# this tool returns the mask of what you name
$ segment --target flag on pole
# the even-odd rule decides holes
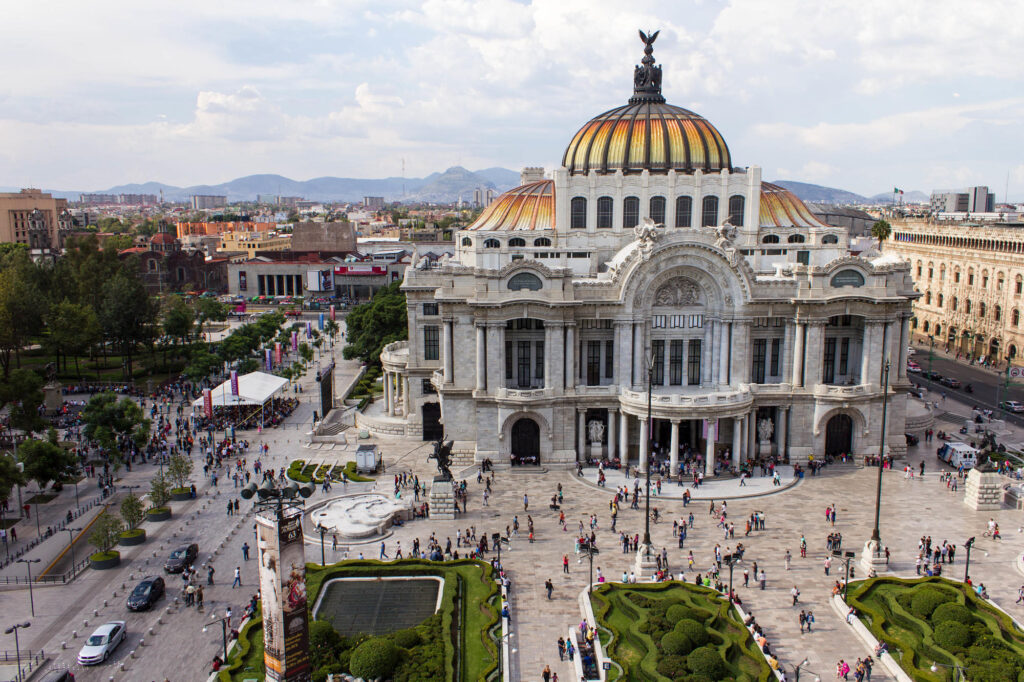
[[[269,373],[273,368],[273,363],[272,358],[271,351],[269,348],[265,350],[265,368]]]
[[[322,311],[318,317],[318,328],[321,332],[324,328],[325,322],[325,315]]]
[[[238,374],[237,370],[232,370],[230,377],[231,393],[234,397],[239,395]]]
[[[212,390],[208,388],[203,390],[203,402],[204,412],[208,419],[213,417]]]
[[[903,195],[904,193],[904,191],[903,190],[898,188],[899,187],[894,187],[894,191],[893,189],[894,194],[898,194]]]
[[[332,304],[329,309],[330,313],[330,317],[331,321],[335,321],[336,317],[336,309],[335,305]]]
[[[280,342],[275,342],[274,355],[275,365],[280,365],[282,362],[282,346]]]
[[[294,330],[291,334],[291,347],[293,352],[296,352],[298,349],[298,332]]]
[[[309,321],[307,321],[306,328],[306,334],[307,338],[311,338],[312,336],[312,323]]]

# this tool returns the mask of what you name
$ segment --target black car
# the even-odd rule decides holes
[[[159,576],[150,576],[143,579],[132,592],[127,600],[127,608],[132,611],[140,611],[147,610],[153,606],[164,595],[165,589],[165,583],[163,578]]]
[[[196,560],[198,555],[198,545],[193,543],[189,545],[180,547],[174,550],[170,555],[164,567],[166,573],[181,573],[187,566],[191,566]]]
[[[913,433],[905,432],[906,445],[911,446],[919,444],[919,437]]]
[[[73,673],[69,670],[65,669],[54,669],[46,672],[37,682],[74,682],[75,678]]]
[[[943,377],[938,371],[930,370],[923,373],[924,378],[934,381],[940,381]]]

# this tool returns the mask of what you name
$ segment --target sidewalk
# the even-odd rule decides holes
[[[660,494],[656,490],[655,483],[660,477],[652,476],[651,502],[654,506],[658,500],[665,498],[677,501],[683,500],[684,491],[689,491],[691,501],[708,500],[738,499],[769,495],[785,491],[798,484],[801,480],[794,476],[793,466],[781,465],[776,468],[780,475],[781,485],[777,486],[773,485],[773,478],[769,476],[754,476],[743,481],[737,477],[726,477],[706,478],[697,490],[693,488],[691,479],[683,479],[683,485],[663,480]],[[612,495],[618,487],[626,487],[631,493],[637,478],[626,478],[622,469],[605,469],[606,484],[602,487],[597,485],[598,470],[595,466],[583,469],[583,477],[575,480]],[[639,483],[642,500],[644,496],[644,480],[641,476]]]

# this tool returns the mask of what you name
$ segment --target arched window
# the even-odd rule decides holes
[[[969,269],[968,272],[968,280],[967,284],[970,286],[974,286],[974,274],[973,269]]]
[[[958,283],[960,282],[961,274],[959,268],[957,268],[954,272],[954,283]],[[918,273],[919,277],[920,275],[920,270]]]
[[[729,198],[729,222],[734,226],[743,226],[744,222],[744,217],[745,197],[741,195],[735,195]]]
[[[930,291],[927,291],[925,297],[925,301],[926,305],[931,305],[932,295]]]
[[[937,297],[937,305],[939,308],[943,308],[944,296],[942,293],[939,293]]]
[[[1017,275],[1015,279],[1015,295],[1021,295],[1024,291],[1024,279],[1021,275]]]
[[[718,207],[719,201],[717,196],[708,196],[703,198],[702,213],[702,226],[717,226],[718,222]]]
[[[461,241],[461,245],[464,247],[468,247],[472,246],[472,240],[468,237],[464,237]]]
[[[500,248],[500,243],[497,239],[489,238],[484,241],[484,248]]]
[[[509,247],[523,247],[527,244],[523,238],[516,237],[510,239],[508,243]]]
[[[941,324],[936,324],[935,328],[934,333],[937,337],[941,335],[942,329]]]
[[[1004,287],[1004,280],[1005,278],[1003,273],[999,272],[997,276],[997,291],[1003,291]]]
[[[995,304],[993,311],[993,319],[997,322],[1001,320],[1002,313],[1001,306]]]
[[[788,243],[805,243],[805,236],[798,234],[793,234],[788,237]]]
[[[916,268],[917,272],[917,276],[920,277],[922,276],[922,262],[917,260],[917,264]]]
[[[945,279],[945,275],[946,267],[943,263],[941,266],[940,264],[940,272],[939,277],[940,281],[944,281]]]
[[[838,236],[833,234],[829,234],[822,237],[822,244],[838,244]]]
[[[613,223],[613,198],[606,196],[597,199],[597,228],[611,228]]]
[[[663,225],[665,221],[666,203],[665,197],[661,196],[654,196],[650,198],[649,205],[649,216],[655,224]]]
[[[836,287],[862,287],[865,283],[864,276],[856,270],[850,269],[838,271],[831,279],[831,286]]]
[[[627,196],[623,202],[623,227],[627,229],[636,227],[639,222],[639,198],[634,196]]]
[[[930,281],[933,277],[934,272],[934,268],[932,263],[928,263],[928,278]]]
[[[540,278],[533,274],[528,272],[521,272],[510,278],[508,282],[508,289],[513,291],[517,290],[526,289],[533,291],[542,289],[542,282]]]
[[[767,244],[776,244],[780,242],[779,235],[769,234],[762,237],[762,243]]]
[[[545,237],[541,237],[534,240],[533,245],[539,247],[546,247],[551,246],[551,240]]]
[[[923,331],[928,334],[929,328],[929,321],[925,320],[923,324]]]
[[[692,226],[692,197],[688,196],[679,196],[676,200],[676,206],[675,227],[680,228],[687,228]]]
[[[570,227],[576,229],[582,229],[586,228],[587,208],[587,200],[583,197],[575,197],[571,199],[570,207],[571,211],[570,220]]]
[[[1015,327],[1019,326],[1020,320],[1020,312],[1018,309],[1014,309],[1011,314],[1011,324]]]

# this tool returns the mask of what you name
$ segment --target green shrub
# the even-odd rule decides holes
[[[338,663],[332,663],[316,669],[312,675],[312,682],[326,682],[328,675],[333,674],[336,678],[347,671]]]
[[[668,655],[662,657],[657,666],[657,672],[671,679],[681,679],[685,677],[688,671],[685,658],[677,655]],[[673,634],[669,633],[666,637]]]
[[[945,621],[938,625],[934,631],[934,640],[940,646],[950,651],[955,652],[962,649],[966,649],[971,643],[973,638],[973,634],[968,626],[956,621]]]
[[[351,654],[349,665],[350,672],[355,676],[367,679],[386,678],[391,674],[398,662],[399,656],[399,650],[390,639],[379,637],[374,637],[359,645]]]
[[[697,609],[681,604],[674,604],[666,610],[666,617],[668,621],[674,625],[683,619],[691,619],[702,623],[707,614],[702,612]]]
[[[687,665],[692,672],[697,675],[704,675],[713,680],[720,680],[725,677],[726,667],[724,662],[716,649],[710,646],[702,646],[693,650],[687,657]]]
[[[968,608],[956,602],[949,602],[938,605],[931,615],[931,621],[934,627],[946,621],[953,621],[969,625],[975,620]]]
[[[648,609],[651,605],[651,600],[643,595],[635,592],[631,592],[626,595],[630,602],[642,609]]]
[[[662,652],[668,656],[682,656],[688,654],[694,647],[688,638],[684,635],[674,631],[670,631],[663,636],[660,641]]]
[[[406,649],[413,648],[421,642],[421,638],[418,632],[414,629],[407,629],[397,631],[392,634],[392,639],[397,646]]]
[[[915,590],[910,602],[910,612],[914,615],[920,618],[925,619],[929,618],[935,609],[941,604],[954,601],[955,597],[941,590],[930,587],[923,587]]]
[[[691,643],[689,651],[705,645],[710,641],[710,639],[703,625],[698,621],[688,618],[684,618],[675,625],[674,631],[684,636]]]

